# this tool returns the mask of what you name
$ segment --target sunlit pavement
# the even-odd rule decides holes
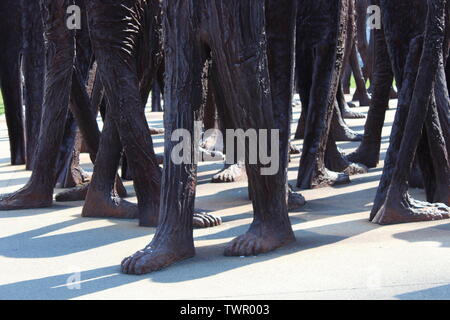
[[[228,184],[209,184],[212,175],[222,167],[221,163],[200,163],[196,208],[210,210],[224,219],[223,225],[212,229],[194,230],[197,253],[195,258],[177,264],[165,270],[144,276],[121,275],[119,266],[122,259],[142,248],[152,239],[155,229],[138,227],[136,220],[90,219],[80,217],[82,202],[58,204],[46,209],[0,212],[0,299],[7,299],[262,299],[446,299],[450,298],[450,221],[443,221],[381,227],[368,222],[368,216],[382,170],[382,164],[365,175],[353,177],[350,185],[302,192],[308,202],[304,208],[290,215],[297,239],[296,243],[272,253],[250,258],[231,258],[222,256],[225,246],[230,240],[246,231],[252,219],[252,209],[244,182]],[[21,187],[30,175],[22,166],[10,166],[6,125],[3,117],[0,123],[0,193],[11,192]],[[391,108],[388,113],[383,139],[382,153],[384,158],[395,109]],[[289,179],[294,186],[300,157],[294,155],[290,164]],[[151,126],[162,126],[162,113],[147,113]],[[364,120],[347,120],[358,133],[363,131]],[[357,143],[338,143],[347,153],[356,148]],[[154,140],[158,153],[162,152],[163,136],[155,136]],[[87,155],[82,155],[83,167],[91,171],[92,167]],[[413,190],[415,197],[423,198],[423,191]],[[300,108],[294,108],[294,117],[298,119]],[[369,108],[357,108],[366,113]],[[127,186],[132,193],[132,185],[128,182]]]

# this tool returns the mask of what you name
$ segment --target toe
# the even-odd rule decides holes
[[[225,252],[225,256],[235,256],[235,254],[237,243],[237,239],[235,239],[226,247]]]
[[[245,246],[245,250],[244,255],[247,256],[254,256],[255,254],[255,245],[257,241],[254,241],[250,240],[250,242],[249,240]]]
[[[128,274],[128,268],[131,258],[132,257],[128,257],[124,259],[121,264],[121,269],[122,273],[127,274]]]
[[[201,218],[201,217],[194,215],[193,220],[193,226],[196,228],[206,228],[204,219]]]
[[[214,221],[211,216],[205,213],[205,214],[202,215],[202,218],[204,222],[205,227],[210,227],[214,226]]]

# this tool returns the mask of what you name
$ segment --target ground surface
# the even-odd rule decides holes
[[[245,182],[221,185],[209,183],[210,178],[221,167],[221,163],[204,163],[200,165],[197,207],[210,210],[223,218],[223,225],[213,229],[195,231],[196,257],[156,273],[139,277],[122,275],[119,270],[119,264],[124,257],[145,246],[156,230],[138,227],[137,222],[80,218],[82,203],[55,204],[52,208],[47,209],[0,212],[0,299],[109,299],[310,299],[325,298],[362,299],[371,298],[419,299],[423,298],[450,299],[450,221],[446,221],[382,227],[367,222],[382,168],[373,169],[368,174],[352,178],[352,185],[303,192],[309,203],[300,211],[291,213],[291,219],[298,242],[273,253],[251,258],[229,258],[222,255],[225,245],[232,239],[246,230],[252,218],[252,208],[248,200]],[[0,193],[14,191],[25,183],[29,175],[22,166],[10,167],[6,126],[3,119],[0,124]],[[389,131],[393,118],[394,108],[388,112],[382,150],[384,155],[387,147]],[[295,183],[299,156],[294,156],[288,176]],[[151,114],[149,118],[152,126],[161,126],[162,114]],[[348,120],[352,127],[360,133],[363,129],[363,120]],[[356,147],[357,143],[340,143],[341,148],[349,152]],[[162,136],[155,138],[158,153],[162,151]],[[88,158],[83,155],[84,168],[91,169]],[[423,197],[422,192],[414,190],[413,195]],[[300,108],[295,108],[295,118],[299,115]],[[367,107],[357,110],[367,112]]]

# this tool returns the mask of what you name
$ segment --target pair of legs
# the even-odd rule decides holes
[[[448,153],[441,123],[449,120],[440,118],[438,102],[448,100],[448,95],[443,97],[436,96],[445,92],[445,82],[438,80],[444,72],[444,55],[448,41],[445,29],[447,19],[448,5],[447,0],[430,0],[426,2],[417,1],[411,6],[411,1],[397,1],[394,6],[393,1],[381,0],[380,4],[382,9],[386,38],[395,75],[400,88],[398,108],[393,126],[389,148],[386,157],[385,166],[370,217],[373,222],[381,224],[388,224],[423,221],[450,218],[450,208],[443,203],[449,203],[450,170]],[[408,196],[408,179],[416,155],[424,178],[428,203],[416,201]],[[414,17],[414,22],[404,17]],[[416,12],[411,13],[411,7]]]
[[[159,46],[158,42],[150,41],[152,19],[159,19],[159,3],[142,0],[118,1],[98,1],[87,1],[88,20],[92,45],[97,63],[97,73],[104,87],[107,106],[104,128],[102,133],[99,150],[94,167],[94,171],[82,215],[88,217],[106,217],[133,218],[139,216],[140,225],[154,227],[157,223],[161,173],[154,153],[152,140],[145,116],[141,85],[142,76],[145,69],[140,68],[141,57],[149,57],[148,63],[154,63],[151,67],[159,65],[157,61],[152,61],[153,46]],[[138,200],[138,207],[120,199],[114,192],[115,179],[123,147],[128,160],[128,164],[134,179],[134,185]],[[155,77],[156,70],[152,69],[149,76]]]
[[[170,138],[171,132],[183,128],[192,134],[195,115],[202,103],[202,71],[209,54],[213,60],[212,80],[218,97],[223,102],[235,128],[273,129],[277,126],[272,122],[277,113],[273,111],[266,51],[264,1],[234,0],[225,2],[218,0],[175,0],[164,2],[165,54],[166,61],[165,120],[166,135],[160,222],[153,240],[147,247],[122,262],[122,272],[140,274],[158,270],[180,260],[192,257],[195,253],[192,228],[192,216],[194,208],[196,177],[196,165],[193,161],[176,164],[170,160],[175,144]],[[255,218],[248,232],[235,240],[226,248],[225,255],[254,255],[269,251],[295,240],[288,217],[286,200],[287,192],[286,187],[287,139],[283,139],[279,149],[272,152],[280,152],[280,167],[276,175],[261,175],[261,165],[247,164],[247,171]],[[276,10],[287,10],[287,18],[293,14],[291,1],[287,1],[288,6],[281,6]],[[284,117],[290,118],[288,112]],[[196,148],[191,144],[192,151]]]
[[[358,28],[362,27],[357,13],[361,14],[360,10],[357,10],[357,4],[358,0],[349,0],[348,17],[348,21],[346,43],[346,50],[344,58],[344,66],[349,65],[353,73],[356,85],[356,90],[353,99],[353,101],[359,100],[360,106],[368,106],[371,101],[366,88],[366,79],[365,79],[359,62],[360,54],[358,50],[359,46],[359,32]],[[344,118],[363,118],[362,114],[350,110],[349,106],[346,102],[341,108]],[[339,90],[340,91],[344,92],[342,85]],[[365,20],[366,13],[361,19]],[[340,85],[342,83],[343,77],[341,77]],[[367,32],[364,28],[363,33]]]
[[[372,67],[373,51],[371,53],[370,42],[367,36],[367,22],[368,14],[367,9],[370,4],[370,0],[355,0],[355,28],[357,42],[356,53],[360,55],[363,65],[361,69],[362,74],[365,80],[371,80],[372,72]],[[350,81],[352,73],[357,74],[352,69],[353,67],[349,62],[345,67],[343,74],[342,84],[344,93],[346,94],[350,94]]]
[[[336,46],[336,42],[330,37],[324,36],[322,41],[320,33],[326,34],[331,29],[336,29],[336,21],[331,18],[320,23],[322,24],[317,31],[312,32],[308,26],[302,26],[308,23],[309,15],[313,15],[318,20],[322,14],[320,4],[310,6],[306,5],[305,8],[300,10],[298,17],[298,30],[303,34],[297,37],[297,84],[302,102],[302,113],[300,118],[295,136],[296,139],[304,139],[305,135],[306,125],[308,122],[307,116],[310,104],[316,101],[311,101],[310,97],[312,85],[312,76],[315,66],[315,57],[319,55],[315,51],[315,47],[321,40],[325,46],[327,41],[331,51]],[[342,88],[340,79],[336,88],[332,89],[336,94],[336,99],[337,103],[333,106],[333,110],[330,130],[335,141],[360,141],[362,137],[349,128],[344,119],[346,117],[356,118],[362,115],[350,110],[345,98]],[[343,15],[342,20],[346,20],[346,34],[334,35],[346,44],[341,46],[345,50],[340,62],[343,65],[350,63],[351,50],[354,45],[354,32],[355,28],[354,11],[354,0],[350,0]],[[329,76],[325,73],[319,81],[324,81]],[[330,64],[328,74],[335,72]],[[308,4],[308,1],[300,2],[303,5]],[[341,70],[338,74],[341,79]],[[340,37],[344,37],[343,41]]]
[[[298,176],[297,187],[305,189],[315,188],[349,182],[348,175],[329,171],[325,165],[325,154],[327,149],[336,148],[335,141],[329,134],[334,110],[336,106],[336,95],[342,67],[344,44],[347,25],[348,7],[348,0],[334,2],[326,1],[308,1],[308,6],[300,0],[297,21],[297,76],[305,122],[305,132],[303,149]]]
[[[348,158],[351,161],[361,163],[370,168],[374,168],[379,164],[382,130],[384,125],[386,112],[388,108],[392,81],[394,77],[388,51],[385,35],[383,29],[373,29],[375,55],[374,60],[375,64],[373,69],[372,94],[372,99],[367,119],[364,130],[364,134],[362,142],[358,149],[349,155]]]
[[[87,2],[88,19],[92,44],[97,63],[97,72],[105,89],[106,108],[105,123],[91,183],[89,187],[82,215],[86,217],[100,217],[133,218],[138,216],[140,226],[156,226],[158,222],[160,197],[161,173],[157,158],[154,152],[152,139],[145,115],[145,107],[150,89],[157,76],[161,61],[160,26],[161,10],[159,1],[134,0],[122,1],[110,1],[96,0]],[[114,191],[114,181],[123,148],[132,175],[138,201],[138,207],[119,198]],[[194,215],[194,225],[201,227],[219,225],[220,220],[206,214],[199,214]]]

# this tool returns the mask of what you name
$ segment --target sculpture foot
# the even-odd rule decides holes
[[[296,146],[291,143],[289,145],[289,154],[291,155],[300,154],[301,152],[300,148]]]
[[[342,113],[343,118],[346,119],[362,119],[366,118],[366,115],[362,113],[350,110],[351,109],[345,109]]]
[[[82,213],[82,217],[97,218],[106,218],[129,219],[133,219],[139,217],[139,210],[137,205],[122,199],[117,196],[111,196],[107,197],[103,196],[95,196],[89,195],[83,208]]]
[[[122,273],[127,274],[141,275],[157,271],[167,267],[175,263],[186,259],[191,258],[195,255],[195,250],[192,241],[181,239],[174,243],[167,243],[168,240],[159,241],[156,239],[145,248],[137,252],[133,255],[124,259],[121,264],[121,269]]]
[[[444,204],[438,203],[430,203],[418,201],[411,198],[407,195],[406,197],[401,197],[397,196],[388,198],[382,208],[378,212],[372,222],[382,225],[398,224],[403,223],[417,222],[438,220],[450,218],[450,208]]]
[[[88,183],[70,189],[56,194],[55,199],[56,202],[63,202],[80,201],[84,201],[86,198],[89,187],[89,183]]]
[[[225,256],[254,256],[272,251],[295,241],[295,237],[291,229],[281,230],[274,228],[274,224],[269,222],[265,223],[254,221],[247,232],[233,240],[226,248],[224,252]]]
[[[36,190],[30,187],[25,186],[25,187],[13,193],[0,196],[0,211],[5,210],[17,210],[24,209],[43,208],[50,207],[53,202],[53,194],[50,192],[45,192],[42,190]]]
[[[336,141],[347,142],[355,142],[362,141],[363,137],[363,135],[355,132],[352,130],[344,130],[337,132],[333,132],[333,136]]]
[[[81,178],[82,183],[88,183],[90,182],[92,178],[91,174],[88,173],[81,168],[81,166],[79,166],[74,170],[78,171]]]
[[[218,226],[222,224],[222,221],[220,217],[217,217],[212,215],[205,212],[196,211],[195,213],[194,211],[193,222],[193,227],[196,228],[209,228]]]
[[[320,174],[315,177],[314,178],[311,185],[311,189],[315,189],[334,186],[347,184],[351,183],[349,175],[345,173],[334,172],[326,169],[324,173]]]
[[[244,163],[240,162],[236,163],[238,164],[229,165],[225,165],[224,169],[215,175],[213,177],[211,182],[214,183],[227,183],[240,181],[246,179],[247,175],[246,176],[246,171]]]
[[[371,102],[371,99],[369,97],[365,97],[360,99],[359,100],[359,106],[362,107],[366,107],[370,106]]]
[[[367,145],[363,143],[357,150],[346,156],[349,161],[362,164],[369,168],[376,168],[379,162],[379,156],[380,142],[372,145]]]
[[[359,163],[351,163],[343,172],[349,175],[350,176],[355,175],[364,174],[368,172],[368,167],[363,164]]]
[[[302,207],[306,204],[306,202],[305,198],[301,194],[294,192],[292,187],[289,184],[288,195],[288,210],[290,211],[298,209]]]
[[[222,152],[218,151],[205,149],[201,147],[199,149],[200,153],[200,157],[201,161],[221,161],[225,160],[225,157]]]
[[[159,135],[164,134],[164,129],[160,128],[156,128],[150,127],[150,131],[151,135]]]

